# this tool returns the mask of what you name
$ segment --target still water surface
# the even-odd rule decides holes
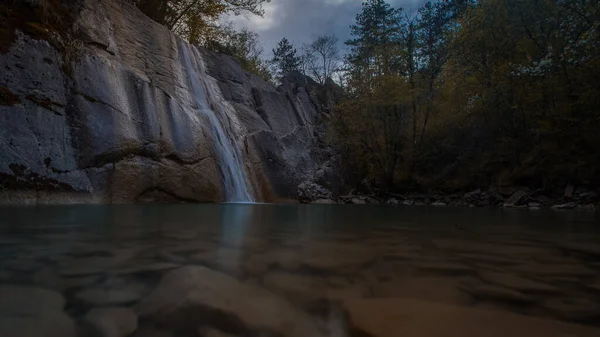
[[[213,336],[214,331],[166,318],[170,309],[180,318],[186,309],[172,309],[189,296],[194,296],[186,282],[199,287],[193,276],[208,282],[214,297],[197,299],[203,309],[192,313],[197,324],[235,335],[252,335],[262,329],[276,336],[289,334],[269,321],[271,316],[255,317],[243,310],[263,312],[265,308],[248,300],[245,294],[268,290],[274,298],[289,303],[279,314],[299,321],[309,316],[323,335],[347,335],[366,332],[378,336],[411,336],[411,330],[397,332],[398,319],[385,317],[402,312],[401,306],[408,305],[412,315],[423,305],[428,315],[437,310],[455,308],[468,310],[465,330],[469,330],[469,315],[483,310],[492,317],[517,314],[527,319],[583,324],[594,330],[600,327],[600,217],[595,213],[515,210],[511,209],[400,208],[385,206],[224,204],[220,205],[103,205],[0,208],[0,284],[17,285],[22,289],[51,289],[65,296],[65,312],[85,331],[84,317],[91,309],[101,307],[129,307],[141,315],[135,336],[151,336],[160,329],[167,336]],[[145,301],[160,301],[154,293],[165,275],[181,270],[182,266],[203,266],[215,274],[182,273],[167,292],[180,302],[158,304],[160,315],[144,314]],[[344,320],[343,327],[332,328],[332,320]],[[206,314],[206,306],[219,312],[217,316]],[[418,335],[425,336],[429,333],[420,328]],[[0,329],[3,309],[0,297]],[[222,283],[219,275],[227,275]],[[234,295],[237,304],[230,304]]]

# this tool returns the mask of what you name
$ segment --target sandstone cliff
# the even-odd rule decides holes
[[[326,159],[319,150],[318,123],[324,113],[309,89],[314,83],[301,76],[290,76],[279,89],[242,70],[238,62],[231,57],[192,47],[165,28],[149,19],[130,4],[117,0],[74,0],[67,35],[51,31],[52,27],[36,26],[37,30],[49,32],[41,37],[17,26],[10,40],[0,51],[0,167],[0,203],[111,202],[170,201],[219,202],[227,199],[222,163],[215,147],[215,136],[190,83],[191,74],[182,60],[182,51],[191,50],[194,66],[202,78],[210,109],[217,111],[230,142],[237,149],[254,199],[260,201],[297,198],[297,185],[311,176]]]

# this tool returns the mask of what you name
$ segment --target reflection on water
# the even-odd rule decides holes
[[[53,336],[87,335],[184,336],[341,336],[359,334],[378,336],[461,336],[494,335],[490,329],[495,325],[505,335],[555,335],[600,336],[600,223],[596,213],[448,208],[397,208],[378,206],[314,205],[263,205],[226,204],[220,205],[168,205],[73,206],[0,209],[0,336]],[[443,330],[422,321],[448,321]]]

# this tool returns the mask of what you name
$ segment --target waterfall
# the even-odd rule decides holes
[[[205,71],[204,65],[199,53],[194,53],[195,47],[181,41],[180,47],[184,70],[192,93],[192,100],[196,107],[206,118],[214,143],[214,148],[218,161],[225,186],[226,202],[254,202],[246,174],[241,154],[234,138],[235,132],[231,128],[231,114],[235,113],[230,105],[215,98],[218,89],[214,83],[207,82],[208,76]]]

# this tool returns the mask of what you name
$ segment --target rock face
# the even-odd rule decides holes
[[[145,16],[128,2],[116,0],[70,0],[63,3],[78,3],[67,36],[43,39],[16,29],[15,40],[9,42],[8,52],[0,55],[2,70],[0,77],[0,144],[3,154],[0,158],[0,203],[177,201],[218,202],[226,198],[219,153],[215,149],[215,137],[207,117],[200,111],[182,59],[182,40]],[[280,198],[297,198],[297,185],[310,177],[325,159],[319,152],[318,122],[325,113],[317,102],[313,83],[302,76],[290,76],[277,88],[244,71],[234,58],[204,50],[196,50],[194,64],[204,64],[206,68],[200,71],[211,110],[219,111],[219,118],[242,158],[248,182],[256,200],[270,200]]]

